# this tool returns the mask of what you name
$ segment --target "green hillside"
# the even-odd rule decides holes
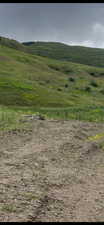
[[[79,106],[83,105],[84,106],[93,105],[98,106],[103,105],[104,101],[104,69],[100,68],[97,68],[69,62],[62,62],[58,60],[50,59],[46,57],[41,57],[36,55],[32,55],[0,44],[0,104],[8,106],[24,106],[47,107],[60,107]]]
[[[57,59],[63,61],[68,61],[82,64],[94,66],[99,67],[104,67],[104,49],[93,48],[78,46],[71,46],[64,44],[56,42],[23,42],[24,46],[28,47],[28,48],[32,54],[36,54],[42,56],[51,57],[49,58]]]
[[[0,36],[0,45],[3,45],[14,49],[26,52],[28,52],[28,51],[27,47],[15,40],[8,38],[7,38]]]
[[[70,46],[62,43],[54,42],[25,42],[21,43],[15,40],[3,37],[0,37],[0,45],[6,46],[13,49],[19,50],[19,51],[35,55],[42,56],[50,58],[59,60],[65,62],[65,61],[83,64],[86,65],[94,66],[99,67],[104,67],[104,49],[92,48],[77,46]]]

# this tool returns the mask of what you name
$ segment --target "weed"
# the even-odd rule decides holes
[[[8,213],[16,212],[17,210],[16,211],[16,206],[12,204],[6,204],[2,206],[1,209],[2,211],[6,211]]]

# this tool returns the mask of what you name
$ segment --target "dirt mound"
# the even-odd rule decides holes
[[[82,221],[89,222],[100,221],[104,221],[104,152],[97,141],[89,141],[88,137],[104,132],[104,124],[75,121],[60,121],[34,120],[33,125],[33,129],[28,132],[18,131],[8,132],[4,134],[0,134],[0,155],[1,159],[0,168],[0,222],[15,221],[29,221],[56,222],[73,221],[77,222]]]

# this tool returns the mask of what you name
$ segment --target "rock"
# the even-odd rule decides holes
[[[20,122],[25,122],[33,120],[45,120],[45,117],[43,115],[39,114],[40,115],[33,114],[31,115],[23,115],[23,119],[20,119]]]

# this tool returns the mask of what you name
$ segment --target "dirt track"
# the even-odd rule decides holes
[[[0,172],[0,222],[24,221],[61,222],[73,221],[77,222],[82,221],[89,222],[100,221],[104,221],[104,150],[99,147],[99,143],[92,141],[88,141],[88,137],[100,133],[104,132],[104,124],[89,123],[76,121],[42,121],[36,120],[33,125],[33,130],[27,133],[15,132],[2,135],[0,139]]]

